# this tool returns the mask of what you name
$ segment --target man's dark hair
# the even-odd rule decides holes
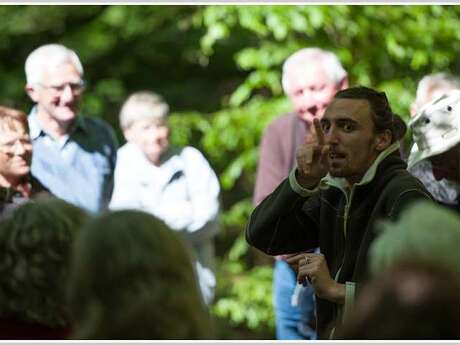
[[[382,132],[386,130],[390,130],[392,135],[392,143],[404,137],[407,127],[405,123],[398,115],[393,112],[386,96],[385,92],[380,92],[370,88],[361,86],[340,90],[335,96],[336,99],[362,99],[367,100],[372,111],[372,117],[375,128],[377,132]]]

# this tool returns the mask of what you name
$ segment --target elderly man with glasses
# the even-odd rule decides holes
[[[107,207],[113,188],[113,174],[116,158],[117,142],[112,128],[99,119],[84,117],[78,114],[80,101],[85,85],[83,79],[83,67],[76,53],[62,45],[48,44],[35,49],[28,57],[25,64],[25,69],[27,81],[26,90],[32,101],[36,103],[29,116],[30,134],[33,146],[32,173],[55,195],[71,203],[93,212],[97,212]]]

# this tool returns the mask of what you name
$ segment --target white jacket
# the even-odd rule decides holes
[[[109,208],[114,209],[138,209],[152,214],[163,221],[172,229],[181,233],[185,239],[191,246],[197,261],[196,268],[204,299],[208,304],[212,301],[216,282],[214,272],[214,248],[212,240],[218,229],[217,219],[219,208],[219,195],[220,189],[218,180],[214,172],[205,158],[197,149],[188,146],[181,149],[171,148],[162,156],[162,164],[158,166],[153,165],[136,145],[128,142],[118,150],[114,179],[114,188]]]

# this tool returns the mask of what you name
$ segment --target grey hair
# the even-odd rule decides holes
[[[290,76],[292,72],[313,64],[322,66],[332,82],[339,84],[347,75],[347,74],[340,61],[334,53],[315,47],[311,48],[304,48],[297,51],[288,57],[285,61],[282,68],[282,86],[285,94],[289,94],[290,84]]]
[[[81,76],[83,76],[84,72],[81,62],[77,54],[72,50],[60,44],[47,44],[39,47],[30,53],[25,62],[25,71],[27,84],[33,85],[42,81],[43,75],[47,68],[58,66],[66,62],[69,62],[73,64]]]
[[[416,94],[416,98],[415,102],[418,104],[424,104],[431,100],[427,99],[428,93],[438,89],[438,91],[443,90],[448,91],[454,89],[460,89],[460,78],[457,77],[450,74],[441,72],[427,75],[422,78],[419,82],[417,88]]]
[[[169,106],[163,99],[161,96],[153,92],[147,91],[140,91],[130,95],[124,103],[121,109],[119,116],[120,125],[122,129],[127,129],[135,122],[142,119],[153,118],[165,119],[169,111]]]

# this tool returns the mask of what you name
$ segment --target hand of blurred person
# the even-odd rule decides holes
[[[328,173],[327,156],[330,146],[325,144],[324,134],[321,128],[320,122],[316,117],[313,121],[313,126],[314,130],[312,130],[311,135],[307,136],[303,145],[299,147],[296,153],[297,167],[297,172],[296,176],[298,181],[301,186],[308,189],[312,188],[318,184],[321,178],[322,178]]]
[[[286,259],[287,263],[296,269],[298,282],[302,284],[308,281],[312,286],[317,296],[324,299],[340,304],[344,303],[345,293],[345,285],[338,283],[331,277],[326,260],[323,254],[311,253],[296,253],[298,254],[289,255]]]

